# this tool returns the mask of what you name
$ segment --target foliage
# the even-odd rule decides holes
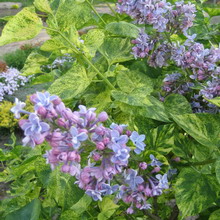
[[[7,23],[0,38],[1,45],[11,42],[33,38],[41,29],[45,28],[51,38],[42,45],[39,51],[30,54],[23,70],[24,75],[35,75],[36,79],[35,83],[52,82],[49,91],[61,96],[69,107],[73,109],[81,103],[89,107],[97,107],[98,112],[107,111],[110,120],[122,124],[127,124],[130,130],[135,130],[146,135],[146,149],[140,156],[148,163],[150,153],[170,167],[168,172],[170,188],[166,194],[153,200],[153,208],[148,212],[137,211],[131,216],[136,219],[159,219],[183,219],[196,214],[202,219],[218,219],[220,206],[219,201],[219,156],[220,137],[219,132],[219,69],[219,34],[220,28],[219,24],[210,24],[211,18],[219,13],[218,7],[213,9],[197,1],[193,1],[182,3],[175,1],[143,1],[150,6],[141,11],[142,6],[137,4],[141,1],[132,1],[120,0],[117,6],[117,11],[111,14],[98,14],[90,0],[59,1],[35,0],[34,6],[25,8],[11,19]],[[3,153],[6,167],[3,173],[3,181],[11,181],[16,187],[15,193],[11,188],[11,198],[3,200],[4,217],[14,211],[18,211],[18,215],[27,207],[38,209],[40,200],[41,204],[40,220],[58,216],[62,219],[91,219],[98,216],[98,219],[130,219],[124,211],[128,208],[124,202],[118,202],[116,206],[110,197],[106,198],[103,203],[91,202],[82,192],[77,200],[70,200],[66,207],[65,200],[65,183],[67,191],[73,193],[77,190],[70,175],[60,173],[58,169],[51,173],[41,156],[46,150],[43,144],[25,154],[21,152],[28,149],[17,146],[10,151]],[[67,68],[51,68],[56,58],[66,56],[71,58]],[[47,175],[39,177],[41,172],[33,171],[33,161],[39,164],[42,170],[47,167]],[[45,12],[46,26],[44,27],[37,11]],[[136,154],[130,166],[135,166],[141,158]],[[39,155],[31,159],[28,155],[41,149]],[[110,7],[117,1],[105,1]],[[81,28],[90,29],[92,25],[92,30],[81,32]],[[112,207],[107,211],[107,204]],[[15,157],[14,151],[19,152]],[[128,213],[133,211],[129,208]]]
[[[13,67],[19,69],[17,70],[21,70],[23,67],[25,63],[27,58],[33,50],[37,50],[31,45],[25,45],[20,48],[22,49],[17,49],[16,51],[5,54],[3,58],[9,67]]]
[[[13,105],[14,104],[8,101],[4,101],[0,103],[0,127],[8,128],[9,129],[13,129],[16,125],[17,127],[17,122],[18,122],[14,117],[14,116],[10,111],[11,107],[12,108]]]

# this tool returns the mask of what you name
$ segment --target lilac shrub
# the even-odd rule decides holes
[[[51,95],[47,92],[38,92],[29,98],[34,105],[35,112],[27,112],[24,110],[25,104],[17,100],[15,105],[11,110],[18,118],[22,112],[29,115],[28,119],[19,120],[19,124],[25,135],[22,144],[34,147],[46,141],[51,146],[50,150],[46,152],[45,157],[53,170],[56,166],[60,166],[61,172],[70,174],[76,178],[76,184],[95,200],[102,200],[103,196],[114,194],[116,195],[116,200],[122,200],[129,205],[127,212],[129,214],[133,213],[135,208],[140,210],[145,209],[149,209],[151,206],[147,199],[152,197],[161,195],[164,190],[169,188],[167,174],[160,174],[162,163],[151,153],[148,163],[144,162],[137,163],[136,167],[131,167],[128,160],[135,154],[141,154],[145,149],[145,135],[141,134],[135,131],[128,130],[126,125],[120,125],[113,123],[108,128],[103,124],[108,120],[108,116],[106,112],[102,112],[97,115],[94,108],[87,108],[83,105],[79,105],[79,111],[73,111],[65,106],[58,96]],[[87,162],[83,162],[87,158]]]
[[[11,95],[21,86],[23,86],[29,81],[30,77],[26,77],[21,75],[21,74],[17,69],[13,68],[9,68],[4,72],[0,73],[0,102],[3,101],[5,95]]]
[[[201,98],[211,99],[220,96],[220,81],[219,77],[220,73],[220,67],[218,67],[218,63],[220,60],[220,48],[218,47],[205,48],[203,44],[195,42],[196,34],[188,35],[187,30],[193,26],[193,22],[196,15],[196,8],[194,4],[181,2],[176,2],[173,6],[170,2],[155,0],[119,0],[118,6],[118,13],[125,13],[132,17],[139,24],[153,25],[153,30],[150,35],[146,33],[144,28],[140,29],[138,37],[134,40],[132,40],[133,47],[132,52],[135,58],[146,58],[149,66],[156,68],[162,68],[174,64],[181,69],[177,73],[167,74],[164,79],[162,88],[164,96],[159,99],[163,100],[168,95],[172,93],[177,93],[183,95],[191,96],[191,104],[194,112],[209,112],[214,113],[219,111],[219,109],[211,104],[208,104],[206,100]],[[174,34],[184,34],[186,38],[185,43],[173,42],[170,37]],[[196,94],[189,95],[195,85],[200,86],[200,91]],[[199,99],[195,101],[195,97],[199,97]]]

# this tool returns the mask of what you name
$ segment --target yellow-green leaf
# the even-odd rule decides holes
[[[34,10],[34,7],[26,7],[12,18],[11,18],[5,26],[2,32],[2,34],[0,38],[0,46],[14,42],[31,39],[38,35],[42,28],[42,24],[41,20],[37,15]]]

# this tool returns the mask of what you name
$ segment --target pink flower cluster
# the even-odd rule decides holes
[[[33,147],[40,144],[44,141],[48,142],[51,148],[45,155],[46,158],[52,169],[60,165],[61,172],[68,173],[77,179],[76,183],[81,188],[96,201],[101,200],[103,196],[116,193],[118,198],[128,201],[125,195],[131,196],[128,202],[140,209],[149,209],[151,205],[147,203],[148,198],[162,194],[163,190],[168,188],[168,183],[166,174],[162,175],[158,173],[162,164],[152,154],[150,157],[151,161],[148,165],[144,162],[141,166],[141,169],[146,170],[147,175],[138,176],[137,171],[133,169],[129,166],[129,159],[134,153],[141,154],[145,149],[145,135],[140,135],[135,131],[132,132],[128,130],[126,125],[120,125],[113,123],[108,128],[103,124],[108,118],[107,112],[102,112],[97,115],[94,108],[87,109],[84,105],[79,105],[79,111],[73,111],[65,106],[59,97],[45,93],[38,92],[29,98],[34,105],[35,112],[28,112],[24,110],[25,104],[17,100],[15,105],[11,111],[19,118],[21,113],[29,114],[29,118],[24,120],[20,120],[19,124],[24,132],[25,136],[23,140],[24,145],[29,145]],[[144,193],[143,188],[147,188],[147,193]],[[157,173],[156,178],[152,176]],[[140,187],[143,192],[140,193]],[[147,166],[152,167],[147,169]],[[119,181],[121,185],[118,185]]]

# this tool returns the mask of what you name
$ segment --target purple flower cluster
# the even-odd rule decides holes
[[[34,105],[35,113],[25,112],[23,109],[25,105],[16,99],[16,105],[11,109],[18,119],[21,113],[29,113],[29,118],[18,121],[20,126],[24,132],[25,136],[23,140],[24,145],[29,145],[33,147],[45,141],[51,146],[51,150],[47,151],[45,156],[52,169],[59,165],[61,166],[61,172],[68,173],[77,179],[76,183],[81,188],[96,201],[101,200],[103,196],[115,193],[124,200],[129,196],[129,203],[135,204],[138,209],[146,209],[151,206],[145,202],[150,197],[160,195],[163,189],[168,188],[166,175],[162,176],[158,174],[153,178],[154,173],[158,173],[162,164],[151,154],[151,161],[148,165],[144,162],[140,164],[140,169],[148,171],[148,175],[137,176],[137,171],[130,168],[129,163],[129,159],[133,150],[137,155],[145,150],[145,135],[139,135],[136,131],[132,132],[128,130],[126,125],[120,125],[112,123],[110,127],[105,127],[103,123],[108,119],[107,112],[102,112],[97,115],[94,108],[87,109],[84,105],[79,105],[79,111],[73,111],[65,106],[59,97],[51,95],[47,92],[44,93],[38,92],[29,98]],[[87,163],[81,160],[82,153],[88,159]]]
[[[151,154],[150,157],[151,163],[147,164],[146,162],[139,163],[139,168],[142,172],[142,176],[138,176],[137,170],[132,169],[128,169],[124,172],[123,179],[124,184],[119,187],[119,192],[117,196],[118,198],[123,200],[126,203],[131,205],[127,210],[127,214],[132,214],[135,207],[141,210],[146,209],[150,209],[151,205],[147,202],[147,198],[161,195],[164,190],[169,188],[167,177],[167,174],[162,175],[157,173],[161,170],[160,166],[164,165]],[[153,174],[156,174],[154,177]]]
[[[191,106],[194,113],[206,113],[215,114],[220,113],[220,108],[215,105],[210,103],[207,101],[203,99],[202,95],[193,95],[191,98]]]
[[[138,24],[148,24],[153,26],[154,31],[152,31],[150,35],[145,33],[145,29],[141,29],[138,37],[132,41],[133,45],[132,52],[135,58],[147,58],[147,62],[151,67],[160,68],[168,66],[170,64],[174,64],[182,69],[180,72],[185,72],[185,76],[178,73],[174,73],[167,75],[163,81],[163,85],[162,89],[165,93],[165,96],[172,93],[176,93],[184,95],[192,91],[192,87],[196,84],[202,88],[196,96],[203,96],[208,99],[211,99],[220,95],[220,67],[218,67],[218,63],[220,60],[220,48],[218,47],[205,48],[203,44],[195,42],[196,34],[191,36],[187,34],[187,30],[192,26],[196,11],[195,5],[189,3],[185,4],[183,1],[177,2],[173,5],[166,2],[166,0],[161,1],[157,0],[119,0],[118,7],[118,13],[126,13],[136,20]],[[212,104],[207,104],[203,98],[203,103],[194,101],[192,96],[192,107],[195,112],[204,112],[208,111],[215,112]],[[178,34],[179,33],[183,33],[187,39],[183,44],[173,43],[170,37],[174,34]],[[200,105],[200,108],[195,108],[195,105]],[[161,101],[165,98],[161,97]]]
[[[154,37],[154,39],[145,33],[144,29],[141,29],[139,35],[137,39],[133,40],[132,41],[133,44],[135,44],[135,47],[132,48],[134,57],[137,58],[143,58],[148,56],[150,51],[153,50],[155,44],[157,40]]]
[[[179,73],[173,73],[171,74],[166,74],[166,76],[163,81],[163,85],[162,89],[167,93],[165,94],[176,93],[183,95],[187,93],[192,89],[189,89],[195,85],[191,82],[185,82],[184,84],[182,78],[184,77]]]
[[[153,25],[153,28],[159,32],[170,31],[174,33],[178,31],[185,31],[192,26],[195,15],[196,10],[194,5],[190,3],[186,4],[183,2],[177,2],[173,5],[165,0],[119,0],[117,6],[119,13],[125,13],[127,14],[137,21],[138,24],[146,24]]]
[[[189,77],[193,79],[197,79],[201,81],[206,79],[213,74],[219,73],[220,69],[218,68],[216,63],[220,61],[220,48],[216,48],[206,49],[204,48],[203,44],[192,41],[190,42],[187,40],[184,45],[177,46],[172,48],[172,52],[171,59],[175,62],[177,66],[179,66],[184,69],[189,69],[193,72],[192,73]]]
[[[23,86],[29,81],[30,77],[26,77],[21,75],[21,74],[17,69],[13,68],[8,68],[6,72],[4,72],[0,73],[0,103],[4,98],[4,96],[8,94],[8,95],[12,95],[20,86]]]

